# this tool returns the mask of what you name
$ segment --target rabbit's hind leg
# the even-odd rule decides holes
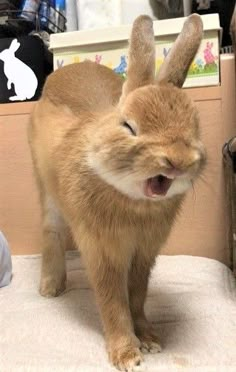
[[[43,217],[43,235],[42,258],[41,276],[40,289],[40,293],[42,296],[51,297],[57,296],[65,290],[66,284],[65,252],[66,247],[70,236],[69,229],[59,211],[49,195],[44,195],[42,199]]]

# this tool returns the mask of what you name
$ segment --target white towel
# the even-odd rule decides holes
[[[51,299],[41,297],[38,292],[41,256],[13,256],[13,279],[9,286],[0,289],[0,372],[114,372],[108,361],[100,320],[93,293],[88,282],[85,271],[77,252],[68,252],[67,260],[68,283],[64,295]],[[146,305],[147,315],[158,331],[163,350],[160,354],[145,355],[145,372],[236,372],[236,295],[235,280],[230,270],[224,265],[212,259],[187,256],[160,256],[153,270]]]

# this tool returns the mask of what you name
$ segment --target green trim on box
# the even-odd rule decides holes
[[[93,51],[90,50],[86,51],[83,50],[81,53],[81,51],[77,51],[63,52],[56,54],[55,52],[54,57],[55,58],[60,58],[64,56],[76,56],[81,55],[81,56],[85,54],[93,54],[105,52],[110,51],[110,48],[109,50]],[[120,48],[119,49],[115,49],[112,51],[124,51],[125,48]]]
[[[163,40],[155,40],[155,45],[159,45],[168,44],[172,43],[173,44],[176,38],[175,39]],[[206,37],[202,39],[202,41],[211,40],[216,38],[214,37]],[[176,37],[178,36],[177,34]]]
[[[193,78],[200,77],[215,76],[218,76],[219,71],[217,71],[212,73],[194,74],[187,74],[187,78],[189,77]]]
[[[55,58],[60,58],[64,56],[75,56],[89,53],[91,52],[84,52],[82,53],[78,51],[76,52],[71,51],[73,52],[65,52],[59,53],[54,55]]]

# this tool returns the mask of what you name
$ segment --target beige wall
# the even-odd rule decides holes
[[[203,138],[208,152],[208,163],[204,177],[204,182],[200,180],[196,185],[194,191],[190,191],[182,212],[173,230],[167,245],[162,252],[166,254],[188,254],[204,256],[215,258],[227,263],[229,262],[229,252],[227,246],[227,214],[221,151],[223,143],[236,133],[235,102],[235,87],[234,58],[230,54],[221,64],[221,86],[189,89],[187,90],[198,106],[201,118],[201,126]],[[8,239],[13,254],[21,254],[36,253],[40,251],[40,214],[36,190],[32,174],[31,162],[26,135],[26,127],[29,114],[33,107],[33,103],[14,104],[0,105],[0,228]]]

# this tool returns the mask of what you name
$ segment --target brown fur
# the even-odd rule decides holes
[[[156,201],[135,196],[126,194],[118,188],[127,182],[135,183],[163,172],[171,172],[170,163],[177,169],[185,173],[194,181],[205,162],[204,150],[199,139],[198,116],[195,108],[184,92],[170,84],[159,85],[154,82],[154,42],[151,19],[142,15],[135,21],[130,41],[128,78],[122,89],[122,79],[105,67],[89,62],[71,65],[54,72],[47,81],[41,98],[35,107],[29,127],[29,138],[41,199],[43,215],[43,234],[42,269],[40,291],[43,296],[55,296],[64,290],[66,277],[64,255],[66,244],[72,244],[71,236],[82,254],[96,297],[104,328],[110,360],[119,369],[131,369],[142,361],[142,351],[160,351],[156,334],[145,316],[144,307],[150,271],[155,262],[155,258],[168,236],[183,198],[182,194]],[[121,124],[126,120],[131,120],[137,127],[137,136],[132,136]],[[185,75],[182,70],[174,72],[179,85],[183,83]],[[201,20],[196,16],[191,16],[188,23],[197,22],[200,30]],[[194,56],[188,54],[187,65]],[[144,50],[147,58],[141,59]],[[119,186],[113,185],[113,177]]]
[[[185,22],[183,29],[181,33],[177,38],[175,42],[167,56],[164,63],[161,67],[157,78],[158,82],[171,82],[177,86],[181,87],[189,68],[192,61],[193,57],[197,52],[199,46],[203,35],[202,25],[197,15],[191,15],[191,22]]]

